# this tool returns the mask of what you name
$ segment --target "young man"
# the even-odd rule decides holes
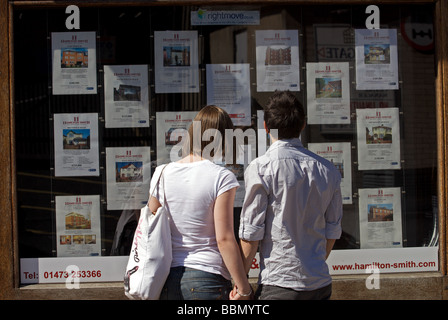
[[[252,161],[245,171],[245,180],[246,194],[242,210],[239,233],[246,272],[248,272],[260,244],[260,268],[259,285],[256,296],[260,299],[329,299],[331,295],[331,278],[326,261],[335,242],[341,235],[342,203],[340,187],[341,176],[337,169],[328,161],[316,155],[304,148],[299,138],[305,124],[305,116],[303,108],[292,92],[275,92],[266,106],[264,118],[266,131],[270,134],[273,143],[264,155]],[[278,141],[270,131],[274,129],[278,129]]]

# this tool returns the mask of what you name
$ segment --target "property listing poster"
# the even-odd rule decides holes
[[[300,91],[300,76],[299,55],[298,30],[256,30],[256,55],[257,77],[257,92],[272,92],[278,90]]]
[[[188,134],[188,129],[197,113],[196,111],[188,111],[184,112],[157,112],[156,117],[157,147],[157,164],[159,165],[182,159],[182,150],[184,139]]]
[[[356,90],[393,90],[399,88],[398,75],[397,33],[396,29],[355,29],[355,35],[356,69]]]
[[[360,243],[361,249],[368,248],[387,248],[402,247],[401,190],[400,188],[370,188],[368,189],[359,189],[359,212],[360,234]]]
[[[106,128],[141,127],[149,127],[149,107],[148,84],[148,65],[114,65],[112,66],[104,66],[104,85],[105,107],[105,124]]]
[[[330,142],[326,143],[308,143],[308,149],[314,153],[324,158],[333,163],[340,173],[342,178],[341,181],[341,192],[342,196],[343,204],[352,204],[352,177],[351,154],[351,145],[349,142],[333,143]]]
[[[307,122],[310,124],[350,124],[350,101],[349,66],[348,62],[342,62],[340,63],[306,63],[307,77],[307,98],[308,118]]]
[[[154,38],[155,62],[155,93],[166,93],[199,92],[199,77],[198,54],[198,38],[197,31],[154,31]]]
[[[101,237],[100,214],[100,195],[75,195],[71,196],[55,196],[56,215],[57,257],[74,257],[97,256],[101,256]]]
[[[384,108],[380,109],[356,109],[357,121],[358,162],[358,170],[364,170],[393,169],[401,169],[400,148],[400,138],[399,115],[398,108]]]
[[[107,210],[141,209],[148,201],[149,187],[151,176],[150,147],[117,147],[115,148],[106,148],[106,169],[107,191]]]
[[[98,113],[81,113],[79,114],[54,114],[54,141],[55,163],[55,176],[99,176],[99,157],[98,134]]]
[[[95,32],[56,32],[52,34],[52,89],[54,95],[81,94],[97,94],[97,89],[96,51],[96,36]]]
[[[228,113],[232,121],[235,126],[251,126],[251,102],[250,79],[250,71],[249,64],[206,64],[207,91],[207,104],[221,107]]]

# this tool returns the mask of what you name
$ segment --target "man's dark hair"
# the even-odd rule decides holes
[[[302,105],[293,93],[289,91],[276,91],[269,99],[264,111],[264,120],[268,130],[277,129],[278,131],[278,139],[290,139],[299,137],[302,129],[305,123],[305,113]]]

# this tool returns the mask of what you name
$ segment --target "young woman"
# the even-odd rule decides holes
[[[207,300],[228,299],[232,290],[231,277],[235,283],[236,290],[232,293],[232,298],[241,299],[249,299],[252,294],[252,289],[247,279],[239,247],[234,235],[233,207],[236,190],[239,185],[235,176],[231,171],[212,162],[210,158],[216,156],[211,152],[204,152],[209,141],[203,141],[204,132],[214,134],[215,138],[222,137],[220,144],[225,151],[224,141],[225,129],[233,129],[232,121],[225,111],[215,106],[206,106],[195,116],[196,126],[191,125],[189,131],[189,140],[190,154],[178,161],[169,163],[163,171],[161,180],[149,202],[149,208],[154,213],[165,199],[171,218],[173,257],[170,273],[163,289],[160,299],[186,300],[193,299]],[[158,166],[155,171],[150,190],[152,190],[164,166]]]

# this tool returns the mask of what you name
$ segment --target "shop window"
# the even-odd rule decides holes
[[[274,90],[288,89],[296,94],[307,112],[307,126],[301,137],[304,146],[333,162],[342,174],[344,204],[343,233],[328,261],[331,274],[363,273],[369,268],[378,268],[382,272],[438,271],[437,175],[433,9],[432,5],[380,6],[380,29],[367,29],[365,6],[282,6],[260,6],[232,7],[147,6],[141,7],[80,7],[80,30],[67,30],[65,8],[14,9],[14,87],[15,147],[17,170],[17,217],[21,283],[65,282],[67,265],[76,265],[83,281],[121,281],[140,209],[147,201],[150,179],[156,165],[170,161],[184,129],[203,106],[213,103],[226,108],[237,128],[254,133],[255,140],[247,139],[247,151],[234,166],[242,185],[244,165],[270,145],[260,127],[265,103]],[[235,216],[237,225],[244,193],[241,187],[235,202]]]

